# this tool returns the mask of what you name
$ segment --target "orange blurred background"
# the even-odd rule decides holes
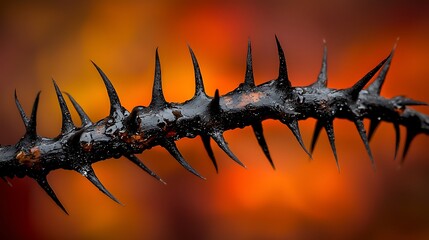
[[[150,100],[154,68],[154,51],[159,46],[165,95],[168,101],[181,102],[191,98],[194,90],[193,70],[187,47],[188,43],[197,55],[207,91],[211,96],[217,88],[222,95],[233,89],[244,79],[247,39],[252,41],[256,84],[275,78],[278,64],[274,35],[278,35],[286,54],[290,78],[294,85],[306,85],[315,81],[320,67],[323,38],[328,43],[329,87],[340,88],[349,87],[387,55],[398,37],[400,41],[382,95],[388,97],[403,95],[428,102],[429,76],[429,3],[421,1],[376,1],[364,0],[342,1],[244,1],[140,1],[58,1],[51,3],[28,1],[3,1],[0,5],[0,110],[0,144],[16,144],[25,131],[12,97],[15,88],[25,109],[29,112],[37,91],[42,90],[38,119],[38,131],[42,136],[55,137],[60,131],[61,116],[50,78],[54,78],[62,89],[72,94],[95,122],[108,114],[108,99],[102,82],[89,60],[96,62],[106,73],[114,84],[124,106],[130,110],[137,105],[147,105]],[[286,126],[274,121],[264,121],[265,133],[277,170],[271,169],[249,128],[228,131],[225,136],[233,152],[247,165],[247,169],[241,168],[214,146],[221,173],[216,174],[199,139],[181,139],[177,144],[183,155],[207,180],[200,180],[182,168],[164,149],[157,147],[143,153],[140,158],[169,184],[164,186],[124,159],[103,161],[93,166],[102,183],[125,205],[118,205],[103,195],[83,177],[74,172],[58,170],[48,176],[49,181],[71,216],[66,216],[32,179],[12,179],[13,188],[0,182],[0,239],[7,239],[125,239],[429,239],[429,162],[426,154],[428,136],[418,136],[412,145],[404,166],[399,170],[399,160],[393,161],[394,133],[390,125],[382,123],[371,144],[377,167],[374,172],[353,123],[337,120],[335,126],[338,153],[342,170],[338,172],[326,136],[322,133],[311,163]],[[309,145],[315,120],[299,122],[305,142]],[[421,112],[429,113],[428,108],[418,107]],[[402,145],[406,131],[402,128]]]

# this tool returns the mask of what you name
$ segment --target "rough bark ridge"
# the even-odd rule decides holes
[[[36,133],[36,118],[40,92],[36,97],[30,117],[26,115],[15,93],[16,104],[27,131],[16,145],[0,147],[0,176],[8,183],[8,178],[29,176],[37,182],[65,213],[67,212],[48,183],[46,177],[52,171],[60,168],[77,171],[91,182],[101,191],[115,201],[120,202],[100,183],[91,166],[94,162],[124,156],[155,178],[162,182],[161,178],[145,166],[135,155],[158,145],[163,147],[186,169],[197,176],[203,178],[183,157],[176,146],[175,141],[185,137],[193,138],[199,135],[217,172],[218,167],[211,146],[211,139],[233,160],[239,164],[245,166],[230,150],[222,134],[227,130],[252,126],[259,144],[270,163],[274,167],[263,133],[261,122],[266,119],[275,119],[280,121],[290,129],[306,153],[310,156],[316,144],[320,130],[325,129],[334,155],[338,165],[333,126],[333,120],[338,117],[354,122],[373,165],[374,161],[368,142],[381,121],[392,123],[396,134],[396,142],[395,157],[398,149],[400,136],[399,125],[406,127],[406,140],[402,160],[404,159],[414,137],[419,134],[429,134],[429,117],[406,106],[428,104],[401,96],[387,99],[379,95],[390,65],[395,49],[383,60],[352,86],[345,89],[327,88],[327,51],[325,45],[321,70],[316,82],[308,86],[294,88],[288,78],[285,56],[278,39],[276,38],[279,60],[278,78],[256,86],[253,78],[251,46],[249,41],[244,82],[234,90],[222,96],[216,91],[213,97],[208,96],[204,89],[203,80],[197,60],[192,50],[190,51],[195,73],[195,94],[193,98],[183,103],[170,103],[165,100],[162,89],[160,61],[157,50],[155,60],[155,74],[151,102],[148,107],[136,106],[130,113],[121,105],[120,100],[112,84],[102,70],[94,63],[106,87],[110,102],[110,112],[107,117],[94,123],[70,95],[66,94],[80,117],[82,123],[80,127],[75,126],[62,93],[57,84],[53,82],[62,113],[62,124],[61,133],[55,138],[44,138]],[[317,122],[309,151],[305,146],[297,123],[310,117],[315,118]],[[366,134],[363,123],[364,118],[370,119],[369,130]],[[378,76],[368,87],[364,88],[378,71]]]

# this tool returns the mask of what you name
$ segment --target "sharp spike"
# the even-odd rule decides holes
[[[385,80],[387,74],[390,67],[393,56],[397,46],[397,42],[396,42],[388,58],[380,72],[376,79],[368,88],[368,92],[375,94],[380,95],[381,89]]]
[[[166,182],[161,179],[158,175],[151,170],[145,165],[133,154],[126,156],[127,158],[128,159],[142,169],[150,175],[159,181],[164,184],[166,184]]]
[[[156,49],[155,60],[155,71],[154,82],[152,92],[152,99],[150,103],[149,107],[156,108],[163,108],[167,103],[164,97],[162,87],[161,73],[161,69],[158,51],[158,49]]]
[[[246,64],[246,70],[245,79],[243,87],[247,88],[254,87],[255,85],[253,72],[252,59],[251,41],[249,39],[248,44],[248,46]]]
[[[209,107],[211,112],[213,113],[217,113],[221,111],[220,105],[220,101],[219,90],[217,89],[216,88],[214,97],[210,103],[210,106]]]
[[[395,148],[394,159],[396,159],[399,147],[400,141],[400,128],[398,123],[394,123],[393,125],[395,130]]]
[[[94,65],[101,77],[105,85],[109,99],[110,103],[110,116],[114,116],[115,114],[115,112],[121,112],[122,114],[122,107],[118,96],[115,89],[112,84],[111,82],[102,70],[92,61],[91,61],[93,65]]]
[[[371,141],[373,135],[375,131],[379,125],[381,121],[377,119],[371,119],[370,122],[370,126],[369,128],[367,138],[368,136],[368,141]]]
[[[416,131],[411,128],[407,128],[406,137],[405,145],[404,146],[403,153],[401,161],[401,163],[402,165],[408,152],[411,144],[414,139],[417,135],[418,134],[417,131]]]
[[[346,90],[351,96],[353,100],[356,100],[358,98],[359,94],[359,93],[371,79],[375,74],[383,65],[388,59],[389,59],[390,55],[382,61],[375,67],[370,71],[362,78],[350,88],[346,89]]]
[[[72,131],[75,127],[72,121],[70,113],[66,103],[60,90],[55,81],[54,79],[53,82],[58,100],[60,107],[62,115],[62,126],[61,133],[66,133]]]
[[[187,170],[200,178],[205,180],[205,178],[201,175],[193,168],[189,165],[189,164],[183,157],[177,148],[176,143],[175,145],[174,141],[166,139],[161,145],[176,159],[179,163],[180,164]]]
[[[327,48],[325,40],[324,42],[324,47],[322,61],[321,69],[316,82],[312,84],[313,87],[318,88],[327,87],[327,80],[328,82],[327,75]]]
[[[335,144],[335,138],[333,126],[333,121],[331,120],[327,120],[325,123],[324,127],[326,131],[329,141],[330,145],[334,155],[338,171],[340,171],[340,167],[338,159],[337,152]]]
[[[31,136],[29,137],[33,138],[37,136],[36,129],[36,122],[38,105],[40,94],[40,90],[37,94],[35,100],[33,104],[32,112],[29,120],[25,113],[17,97],[16,90],[15,91],[15,102],[20,113],[22,119],[24,123],[26,130],[26,136]]]
[[[278,81],[280,86],[284,87],[289,88],[291,87],[291,83],[288,77],[286,62],[284,52],[278,39],[276,35],[275,37],[278,50],[279,60],[279,74],[277,80]]]
[[[269,149],[264,136],[263,133],[262,123],[261,122],[257,122],[257,123],[252,124],[252,127],[255,135],[257,139],[258,143],[262,149],[265,155],[269,161],[273,169],[275,169],[275,166],[272,159],[270,155]]]
[[[285,122],[285,123],[292,132],[296,138],[298,142],[303,149],[312,160],[312,156],[311,154],[307,149],[304,144],[302,138],[299,128],[298,123],[296,120],[292,120],[292,121]]]
[[[82,123],[82,126],[85,126],[92,125],[92,122],[88,116],[84,111],[82,108],[76,101],[69,93],[65,92],[65,93],[68,97],[72,103],[75,109],[79,116]]]
[[[35,179],[39,185],[60,208],[68,215],[69,215],[67,211],[57,197],[55,193],[47,181],[46,176],[44,176]]]
[[[246,168],[246,167],[232,152],[229,148],[227,143],[224,138],[221,132],[212,132],[214,133],[210,133],[210,135],[213,139],[218,145],[230,158],[243,167]]]
[[[21,118],[22,119],[24,124],[26,128],[28,128],[29,120],[27,116],[26,115],[25,111],[23,109],[22,105],[20,103],[19,98],[18,100],[16,89],[14,95],[15,99],[15,103],[18,110],[20,114]]]
[[[202,76],[197,59],[192,49],[188,46],[192,60],[193,65],[194,69],[195,77],[195,96],[197,96],[202,95],[200,94],[206,95],[204,88],[204,86]]]
[[[354,121],[356,127],[363,142],[365,146],[367,152],[370,158],[372,166],[373,166],[374,170],[376,169],[375,163],[369,144],[365,129],[363,122],[361,119],[356,118]]]
[[[323,124],[322,120],[318,120],[316,123],[312,139],[310,149],[310,153],[313,154],[315,147],[316,144],[321,130],[323,128]]]
[[[211,147],[210,141],[210,137],[206,135],[200,135],[204,146],[206,151],[214,166],[216,171],[217,174],[218,172],[218,167],[213,151]]]
[[[40,95],[41,92],[39,91],[36,96],[35,100],[34,101],[31,115],[30,119],[28,123],[28,127],[26,133],[28,136],[35,137],[37,136],[36,125],[37,127],[37,114],[38,106]]]
[[[85,177],[94,185],[103,193],[118,204],[123,205],[123,204],[116,199],[103,185],[100,181],[95,174],[95,173],[91,166],[86,166],[79,168],[77,171],[82,175]]]

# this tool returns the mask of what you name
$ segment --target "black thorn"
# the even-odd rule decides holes
[[[362,120],[358,118],[357,117],[354,121],[356,127],[363,142],[365,146],[367,152],[370,158],[371,163],[375,171],[376,168],[375,163],[369,144],[365,129],[364,125]]]
[[[402,165],[408,152],[411,144],[415,137],[417,136],[418,132],[414,130],[411,128],[407,128],[406,137],[406,139],[403,151],[402,160],[401,158],[401,163]]]
[[[154,82],[152,92],[152,98],[149,107],[156,108],[160,108],[164,107],[167,103],[164,97],[162,87],[161,73],[161,69],[158,51],[158,49],[156,49],[155,60],[155,69]]]
[[[394,123],[393,125],[395,130],[395,148],[394,159],[396,159],[399,147],[400,141],[400,128],[398,123]]]
[[[333,121],[331,120],[327,120],[324,126],[328,137],[331,148],[333,152],[337,167],[338,171],[340,171],[340,167],[338,159],[337,154],[335,143],[335,138],[333,126]]]
[[[33,104],[33,106],[30,119],[28,125],[27,134],[32,137],[36,137],[37,135],[36,131],[37,121],[37,115],[38,105],[41,91],[40,93],[40,90],[37,94]]]
[[[189,164],[183,157],[177,148],[176,143],[175,145],[174,141],[166,139],[161,145],[162,146],[180,163],[185,169],[204,180],[206,179],[201,175],[193,168],[189,165]]]
[[[37,116],[37,112],[40,95],[40,90],[37,94],[33,104],[32,112],[30,118],[31,119],[28,119],[17,97],[16,90],[15,91],[15,102],[23,120],[26,130],[26,136],[28,136],[34,139],[37,135],[36,130],[37,121],[36,120]]]
[[[232,152],[229,148],[227,143],[224,138],[221,132],[217,132],[217,131],[209,134],[222,150],[232,159],[237,163],[243,167],[246,168],[246,167]]]
[[[324,42],[324,47],[322,61],[321,69],[316,82],[311,85],[312,86],[316,88],[328,87],[327,86],[327,48],[325,40]]]
[[[279,82],[280,86],[287,87],[285,88],[290,88],[291,86],[291,84],[288,77],[286,62],[284,52],[278,39],[276,35],[275,37],[278,50],[279,60],[279,74],[277,79]]]
[[[15,103],[18,110],[20,114],[21,118],[22,119],[24,124],[27,129],[28,127],[29,121],[27,116],[26,115],[25,111],[23,109],[22,105],[21,105],[17,96],[17,94],[16,89],[14,95],[15,99]]]
[[[375,67],[370,71],[362,78],[356,83],[351,87],[347,89],[346,90],[349,95],[351,95],[352,100],[356,100],[358,98],[359,94],[359,93],[371,79],[375,74],[383,65],[388,59],[389,59],[390,55],[382,61]]]
[[[126,155],[127,159],[128,159],[142,169],[150,175],[155,178],[159,181],[164,184],[166,184],[166,182],[161,179],[158,175],[151,170],[138,159],[135,155],[132,154],[127,156]]]
[[[368,88],[368,92],[375,94],[380,95],[381,89],[385,80],[387,74],[390,67],[393,56],[397,46],[397,42],[396,42],[388,58],[380,72],[376,79]]]
[[[210,137],[206,135],[200,135],[204,146],[206,151],[214,166],[216,171],[217,174],[218,172],[218,167],[213,151],[211,147],[210,141]]]
[[[39,185],[51,198],[67,215],[69,215],[67,211],[57,197],[55,193],[47,181],[46,176],[42,176],[44,177],[39,177],[35,179]]]
[[[100,181],[95,174],[95,173],[91,166],[86,166],[79,168],[77,171],[82,175],[85,177],[94,185],[103,193],[118,204],[123,205],[123,204],[116,199],[103,185]]]
[[[217,89],[216,88],[214,98],[211,100],[210,105],[209,107],[211,112],[214,113],[219,113],[221,110],[220,105],[220,101],[219,90]]]
[[[263,133],[262,123],[261,122],[257,122],[257,123],[252,124],[252,127],[255,135],[257,139],[258,143],[262,149],[265,155],[269,161],[273,169],[275,169],[275,166],[272,159],[270,155],[269,149],[264,136]]]
[[[122,112],[122,107],[118,96],[115,89],[112,84],[111,82],[102,70],[92,61],[91,61],[93,65],[94,65],[101,77],[105,85],[109,99],[110,103],[110,116],[114,116],[115,114],[115,112]]]
[[[252,59],[251,42],[249,39],[248,44],[248,46],[246,64],[246,71],[244,85],[242,85],[246,88],[254,87],[255,85],[253,72]]]
[[[75,109],[79,116],[82,123],[82,126],[85,126],[92,125],[92,122],[88,116],[84,111],[80,105],[77,102],[69,93],[65,92],[65,93],[68,97],[72,103]]]
[[[71,116],[69,110],[61,92],[54,79],[53,82],[58,100],[60,107],[62,115],[62,126],[61,133],[65,133],[69,132],[75,128],[74,124],[73,124]]]
[[[206,95],[204,88],[204,86],[202,76],[198,62],[196,57],[192,49],[188,46],[191,56],[194,69],[195,79],[195,96],[197,96],[202,95],[200,94]]]
[[[375,131],[379,125],[381,121],[377,119],[371,119],[370,122],[370,124],[367,137],[368,137],[368,141],[371,141],[372,137],[375,132]]]
[[[302,138],[299,128],[298,123],[296,120],[291,120],[293,121],[289,121],[285,122],[285,123],[292,132],[295,137],[302,148],[307,154],[312,160],[312,156],[311,154],[307,149],[304,144]]]
[[[310,153],[313,154],[315,147],[316,144],[321,130],[323,126],[323,122],[320,120],[319,119],[316,123],[312,138],[311,143],[310,149]]]

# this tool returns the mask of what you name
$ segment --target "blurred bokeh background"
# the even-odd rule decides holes
[[[308,85],[316,79],[320,66],[324,38],[328,45],[329,87],[341,88],[349,87],[387,55],[399,36],[399,44],[382,95],[388,97],[404,95],[428,102],[429,76],[429,2],[413,0],[373,1],[369,0],[287,1],[242,1],[54,1],[1,1],[0,9],[0,144],[16,144],[25,131],[12,98],[15,88],[24,107],[29,112],[36,93],[42,91],[38,120],[38,133],[52,138],[60,132],[61,116],[50,78],[55,79],[63,91],[71,92],[94,121],[103,118],[108,114],[108,100],[103,84],[89,60],[95,61],[107,74],[115,86],[126,109],[149,104],[154,67],[154,51],[159,46],[165,94],[168,101],[181,102],[190,98],[194,92],[193,72],[187,44],[193,48],[199,60],[207,92],[211,94],[217,89],[223,94],[235,88],[244,78],[247,41],[252,40],[255,78],[258,84],[275,78],[278,64],[274,35],[278,35],[286,54],[290,78],[294,85]],[[103,161],[93,165],[103,184],[125,205],[120,206],[106,197],[76,172],[57,170],[48,176],[49,181],[70,214],[66,216],[30,178],[11,179],[13,187],[0,182],[0,239],[303,239],[429,239],[429,181],[428,136],[417,136],[403,166],[394,160],[394,133],[391,124],[382,124],[371,143],[378,169],[374,171],[353,124],[342,120],[334,122],[341,173],[337,169],[325,133],[322,133],[311,162],[286,127],[275,121],[264,122],[266,136],[277,170],[272,169],[259,148],[250,128],[228,131],[225,136],[232,150],[247,165],[247,169],[240,168],[215,146],[215,151],[220,167],[220,173],[216,174],[199,139],[182,139],[177,144],[183,155],[207,180],[201,180],[186,171],[163,149],[157,147],[143,153],[140,158],[168,183],[164,186],[124,159]],[[299,123],[305,142],[309,145],[315,121],[310,119]],[[418,107],[421,112],[429,113],[428,108]]]

